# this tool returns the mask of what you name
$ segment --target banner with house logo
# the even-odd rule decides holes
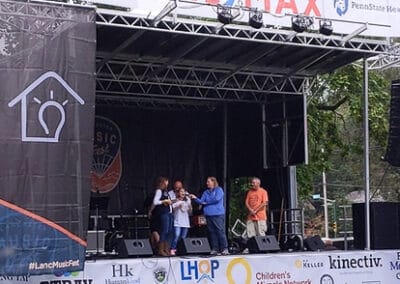
[[[90,174],[93,146],[94,111],[95,97],[95,63],[96,39],[95,10],[85,7],[54,5],[21,1],[0,1],[0,143],[0,275],[28,275],[58,273],[82,270],[84,264],[91,178]]]

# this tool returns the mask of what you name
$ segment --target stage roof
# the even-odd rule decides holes
[[[216,101],[231,101],[264,102],[268,94],[303,94],[308,85],[308,79],[318,74],[327,73],[364,57],[387,54],[387,41],[355,38],[346,39],[340,36],[323,36],[317,33],[307,33],[297,34],[290,30],[266,29],[255,30],[243,25],[222,25],[216,22],[204,21],[193,19],[166,17],[157,22],[141,17],[135,17],[123,12],[116,13],[99,9],[97,15],[98,32],[97,67],[97,90],[99,97],[104,99],[145,98],[160,98]]]
[[[98,102],[127,101],[153,102],[160,100],[167,102],[227,102],[234,101],[263,103],[269,95],[282,94],[297,95],[307,93],[311,79],[316,75],[331,72],[340,67],[356,61],[364,57],[384,57],[390,54],[390,45],[386,39],[373,39],[358,36],[368,27],[361,26],[360,30],[351,31],[346,35],[325,36],[315,31],[300,33],[296,33],[290,29],[279,27],[264,27],[258,30],[242,24],[223,25],[215,19],[182,16],[167,7],[151,17],[126,11],[97,8],[97,87]]]

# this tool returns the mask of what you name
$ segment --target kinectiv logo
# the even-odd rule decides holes
[[[363,268],[361,269],[368,268],[383,267],[382,260],[380,257],[373,257],[371,253],[369,256],[365,256],[357,258],[343,258],[340,256],[329,256],[330,269],[338,269]]]

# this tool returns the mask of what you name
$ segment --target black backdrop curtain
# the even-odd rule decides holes
[[[96,109],[96,114],[113,120],[120,127],[122,140],[121,150],[122,162],[122,177],[117,187],[109,193],[110,198],[108,209],[108,214],[131,214],[136,211],[145,213],[145,200],[152,195],[155,189],[155,181],[158,176],[167,176],[170,180],[170,188],[175,179],[183,180],[184,184],[188,191],[199,194],[205,183],[206,177],[212,175],[222,179],[223,143],[223,127],[222,122],[223,114],[222,109],[217,108],[213,111],[199,110],[150,110],[133,107],[126,108],[122,107],[100,106]]]
[[[152,196],[155,188],[155,181],[158,176],[167,176],[170,180],[171,187],[174,180],[179,179],[183,181],[188,191],[198,194],[204,189],[207,176],[216,176],[222,185],[223,174],[224,128],[223,122],[224,116],[223,106],[218,106],[213,112],[207,109],[193,110],[156,110],[142,109],[137,107],[97,106],[96,114],[113,120],[120,127],[122,139],[121,151],[122,161],[122,176],[116,188],[108,194],[110,198],[107,214],[131,214],[135,212],[146,213],[145,199]],[[228,140],[227,145],[227,175],[228,181],[236,177],[257,176],[261,178],[263,186],[269,190],[271,209],[277,209],[281,208],[281,200],[285,198],[284,207],[287,207],[288,179],[288,169],[284,167],[265,170],[262,165],[263,161],[262,144],[262,110],[259,104],[228,104],[227,111]],[[225,188],[228,197],[230,188]],[[226,204],[229,208],[229,197]]]

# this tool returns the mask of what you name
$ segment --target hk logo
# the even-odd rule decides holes
[[[345,15],[347,13],[349,5],[349,0],[334,0],[334,8],[335,8],[338,15],[341,16]]]
[[[22,141],[31,142],[38,142],[55,143],[59,141],[59,137],[66,121],[66,109],[68,103],[73,104],[77,102],[83,106],[84,101],[68,84],[68,83],[55,72],[50,71],[43,74],[32,83],[21,93],[7,104],[10,107],[14,107],[17,103],[21,102],[21,137]]]

